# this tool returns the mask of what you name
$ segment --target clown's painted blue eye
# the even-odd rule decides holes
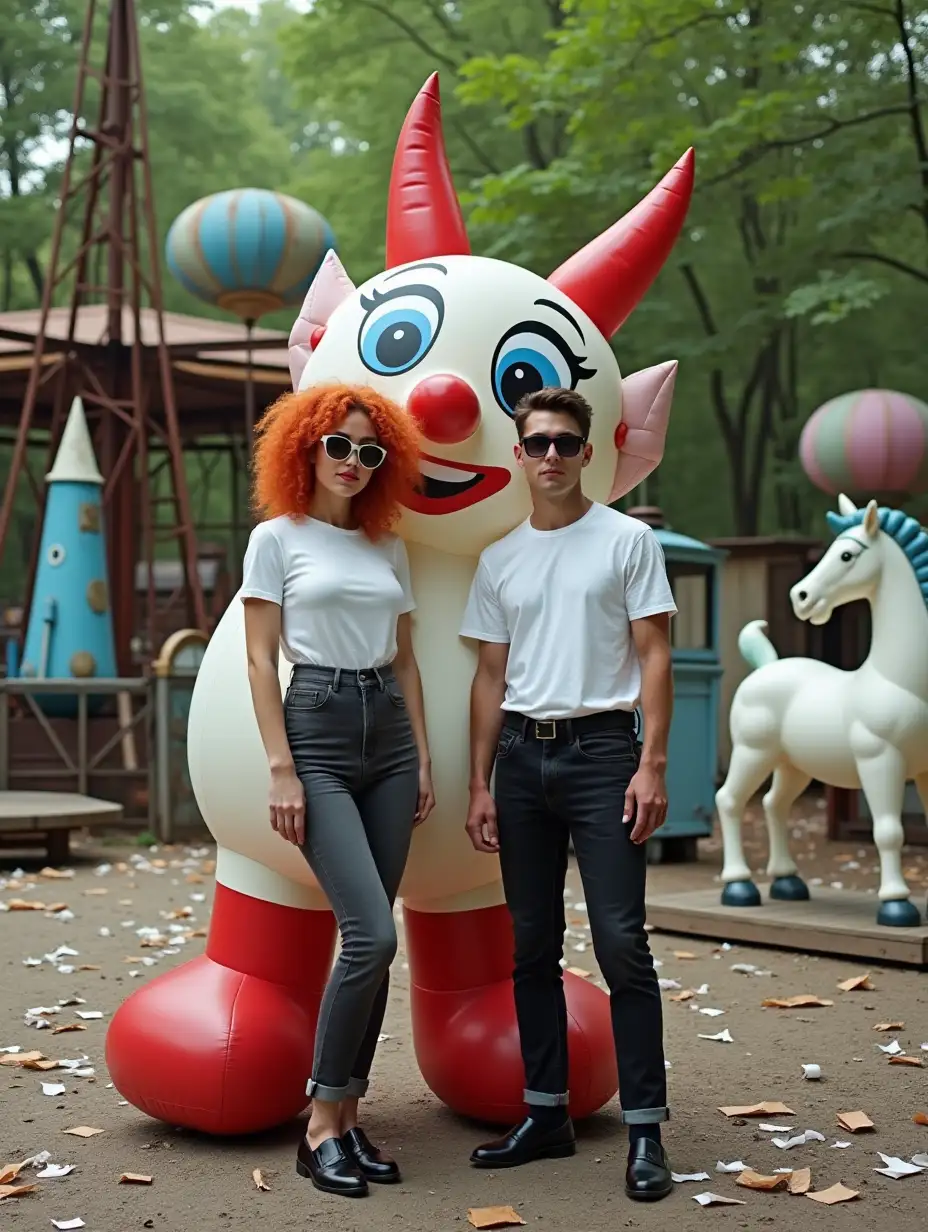
[[[575,355],[559,333],[547,324],[535,321],[525,321],[511,328],[503,337],[497,347],[491,364],[491,378],[494,394],[498,403],[507,414],[512,415],[521,397],[545,387],[574,388],[580,379],[594,375],[594,370],[584,368],[582,359]]]
[[[436,340],[444,318],[444,301],[436,289],[425,284],[396,288],[385,294],[375,291],[360,301],[367,314],[361,324],[358,341],[358,349],[361,360],[368,369],[380,375],[395,375],[407,372],[422,360]]]

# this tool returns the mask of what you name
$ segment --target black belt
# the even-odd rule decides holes
[[[517,728],[524,739],[573,741],[575,737],[585,732],[620,730],[637,730],[637,716],[635,712],[616,710],[617,711],[600,712],[577,717],[547,720],[538,720],[516,712],[507,712],[503,727]]]

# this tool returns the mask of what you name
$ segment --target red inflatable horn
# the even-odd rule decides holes
[[[649,194],[623,217],[570,258],[549,276],[548,281],[559,289],[587,314],[606,338],[610,338],[627,319],[651,285],[668,257],[684,223],[693,190],[696,152],[690,148]]]
[[[448,255],[470,255],[470,248],[463,217],[454,186],[443,141],[437,71],[428,78],[409,110],[397,143],[389,188],[386,234],[386,268],[392,268],[405,263]]]

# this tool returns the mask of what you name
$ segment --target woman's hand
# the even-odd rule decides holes
[[[299,846],[303,845],[305,838],[305,814],[306,810],[304,789],[292,765],[271,769],[271,783],[269,797],[270,819],[272,828],[285,840]]]
[[[417,808],[413,824],[417,826],[424,822],[431,812],[435,804],[435,796],[432,782],[430,764],[420,764],[419,775],[419,788]]]

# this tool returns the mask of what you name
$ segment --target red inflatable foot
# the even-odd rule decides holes
[[[241,1134],[269,1128],[298,1116],[308,1103],[304,1088],[310,1074],[319,1001],[332,963],[336,930],[334,918],[329,911],[309,911],[266,903],[217,884],[206,954],[158,977],[129,997],[115,1013],[106,1038],[106,1062],[115,1087],[130,1103],[154,1118],[213,1134]]]
[[[509,1125],[523,1117],[524,1071],[520,1052],[512,984],[513,940],[509,913],[504,905],[475,911],[441,914],[404,910],[411,979],[411,1002],[414,1044],[421,1074],[434,1094],[456,1112],[473,1118]],[[568,1023],[570,1113],[578,1119],[591,1115],[616,1094],[618,1079],[608,997],[602,990],[565,971]]]

